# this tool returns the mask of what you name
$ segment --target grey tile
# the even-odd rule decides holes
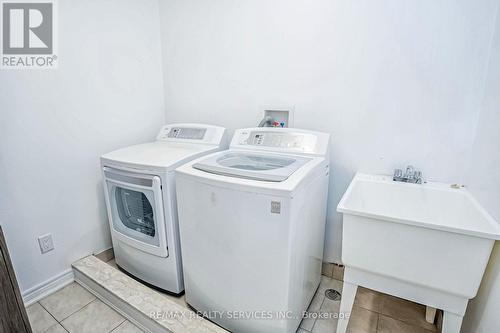
[[[313,327],[316,320],[315,313],[319,312],[320,309],[324,299],[325,299],[325,295],[324,294],[316,293],[311,301],[311,303],[307,309],[308,314],[307,315],[302,321],[300,324],[300,328],[310,331]]]
[[[40,301],[41,305],[55,317],[59,322],[82,308],[97,298],[78,284],[74,282],[51,295],[48,296]]]
[[[353,307],[349,320],[347,331],[349,333],[377,333],[378,316],[380,316],[376,313],[362,308],[357,307]]]
[[[301,328],[300,328],[295,332],[298,333],[308,333],[310,332]]]
[[[166,298],[182,306],[187,309],[189,308],[185,300],[185,294],[184,294],[181,296],[174,296],[170,294],[159,291],[159,293],[163,295]]]
[[[426,306],[392,296],[386,295],[381,305],[380,313],[411,325],[421,327],[431,331],[436,331],[436,326],[432,324],[426,322],[425,317],[425,307]]]
[[[99,300],[95,300],[80,310],[61,322],[62,326],[70,333],[108,333],[120,325],[125,319],[121,315]]]
[[[114,333],[143,333],[143,331],[136,326],[131,323],[130,321],[126,320],[115,329],[111,332]]]
[[[339,311],[340,307],[340,301],[334,301],[325,297],[319,311],[320,315],[315,322],[313,327],[312,332],[317,333],[321,333],[325,332],[331,333],[336,331],[337,321]]]
[[[59,324],[57,324],[51,327],[43,333],[69,333]]]
[[[308,308],[308,311],[313,312],[320,310],[322,304],[325,298],[324,294],[316,293],[311,301],[311,302]]]
[[[107,264],[117,269],[118,269],[118,267],[116,263],[115,259],[110,259],[112,260],[107,261]]]
[[[332,315],[338,315],[340,308],[340,301],[335,301],[325,297],[324,301],[320,309],[320,313],[327,313]]]
[[[343,281],[344,273],[344,266],[340,266],[335,264],[333,266],[332,274],[332,278],[336,279],[337,280]]]
[[[57,324],[57,322],[39,303],[35,303],[27,308],[27,313],[32,329],[34,333],[44,332],[53,325]]]
[[[307,311],[308,315],[304,318],[300,324],[300,328],[302,328],[306,330],[311,331],[313,327],[316,320],[316,318],[313,314],[319,311],[323,302],[325,298],[324,294],[316,293],[311,301]]]
[[[113,259],[114,259],[114,253],[113,248],[111,248],[106,250],[105,250],[97,254],[95,254],[95,257],[104,262],[107,262]]]
[[[322,275],[324,275],[328,277],[332,277],[333,269],[333,264],[324,262],[322,264]]]
[[[338,319],[334,318],[318,318],[315,323],[313,328],[311,332],[314,333],[334,333],[336,332],[337,322]]]
[[[305,317],[307,318],[303,318],[299,326],[299,328],[304,330],[311,331],[314,326],[316,319],[317,318],[309,317]]]
[[[189,308],[186,301],[185,296],[185,294],[180,297],[174,297],[173,301],[180,305],[186,308]]]
[[[401,321],[382,315],[379,316],[377,333],[402,333],[400,332],[409,333],[429,333],[432,332],[421,327],[417,326],[410,325]]]
[[[354,303],[354,306],[360,307],[368,310],[376,312],[380,312],[383,301],[387,296],[376,291],[362,287],[358,287],[358,288]]]
[[[335,279],[329,278],[325,276],[322,275],[321,278],[320,284],[317,292],[324,295],[325,291],[328,289],[333,289],[342,292],[343,284],[343,282]]]

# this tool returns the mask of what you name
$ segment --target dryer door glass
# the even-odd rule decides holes
[[[115,194],[116,205],[120,220],[128,228],[151,237],[155,237],[155,226],[153,209],[151,204],[146,196],[143,192],[136,191],[120,187],[116,187]]]
[[[108,180],[108,189],[111,212],[113,229],[117,232],[131,239],[154,246],[159,246],[160,244],[158,225],[162,219],[162,215],[158,216],[157,208],[161,202],[161,193],[154,191],[153,188],[149,189],[145,187],[130,184],[130,186],[118,184]]]

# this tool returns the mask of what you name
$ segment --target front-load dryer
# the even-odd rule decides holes
[[[172,293],[181,293],[184,289],[179,238],[177,209],[174,177],[176,168],[183,164],[199,157],[225,148],[225,128],[201,124],[174,124],[163,126],[154,142],[132,146],[111,152],[101,157],[105,196],[116,263],[123,270],[145,282]]]
[[[296,129],[251,128],[236,130],[229,150],[212,154],[185,164],[177,169],[176,182],[183,263],[187,303],[217,323],[233,332],[244,333],[294,333],[319,285],[322,265],[328,184],[329,183],[328,134]]]

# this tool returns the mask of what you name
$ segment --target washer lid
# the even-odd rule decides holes
[[[212,173],[228,176],[265,181],[280,182],[286,180],[292,174],[302,166],[312,159],[309,158],[296,156],[289,156],[273,154],[262,154],[246,152],[224,152],[220,154],[213,155],[193,165],[196,169]]]

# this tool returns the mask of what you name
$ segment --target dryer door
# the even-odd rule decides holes
[[[105,186],[106,200],[110,222],[111,231],[114,238],[142,251],[166,258],[168,254],[166,240],[165,223],[163,211],[163,200],[161,188],[161,179],[157,176],[140,174],[104,167]]]

